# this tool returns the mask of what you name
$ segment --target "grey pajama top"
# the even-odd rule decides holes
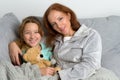
[[[54,51],[54,58],[56,59],[57,63],[62,69],[63,70],[59,71],[59,74],[61,78],[61,80],[78,80],[87,78],[93,74],[95,73],[95,71],[101,67],[101,55],[102,51],[101,38],[99,34],[96,30],[87,27],[83,24],[75,33],[70,40],[68,40],[64,42],[63,41],[62,37],[59,37],[56,39]]]

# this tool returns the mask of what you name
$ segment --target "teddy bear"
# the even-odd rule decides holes
[[[41,53],[38,48],[34,47],[33,48],[29,48],[23,56],[23,58],[26,62],[30,62],[32,64],[36,64],[40,67],[38,68],[43,68],[52,66],[53,65],[51,61],[44,59],[42,54]],[[55,71],[57,72],[57,71],[61,70],[60,67],[55,67]]]

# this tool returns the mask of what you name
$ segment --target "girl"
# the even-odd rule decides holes
[[[43,31],[41,25],[41,24],[38,18],[34,16],[31,16],[24,18],[19,28],[19,39],[15,41],[15,45],[16,43],[20,49],[19,55],[24,56],[28,50],[32,48],[36,50],[36,49],[40,52],[42,53],[43,57],[43,59],[50,60],[52,55],[51,48],[46,47],[44,43],[41,42],[43,35]],[[55,74],[55,68],[51,67],[44,68],[44,67],[39,68],[39,67],[35,65],[30,65],[32,64],[28,63],[19,64],[19,66],[14,66],[10,63],[5,61],[0,61],[0,68],[2,71],[0,72],[0,76],[3,76],[1,77],[0,78],[0,80],[7,80],[5,79],[14,80],[32,80],[30,79],[35,80],[58,80],[58,76],[59,75]],[[46,71],[48,71],[47,73],[51,74],[49,75],[45,75],[46,73]]]

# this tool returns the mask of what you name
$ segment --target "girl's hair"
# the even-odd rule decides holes
[[[43,22],[45,27],[48,32],[47,31],[48,35],[46,39],[46,42],[47,46],[53,46],[54,44],[55,38],[59,36],[60,34],[52,28],[52,27],[48,20],[48,16],[50,12],[50,11],[54,10],[62,12],[67,14],[68,12],[71,16],[71,21],[70,19],[71,25],[73,30],[76,31],[79,29],[80,25],[80,24],[77,19],[75,13],[69,8],[65,6],[58,3],[55,3],[51,5],[46,11],[43,18]]]
[[[27,23],[34,23],[38,25],[38,31],[41,36],[43,36],[43,30],[42,29],[40,20],[36,17],[34,16],[28,16],[30,17],[26,17],[26,18],[22,20],[21,26],[20,24],[18,32],[21,44],[24,44],[25,43],[23,39],[23,32],[25,27]]]

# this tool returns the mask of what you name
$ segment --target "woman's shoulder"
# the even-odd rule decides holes
[[[94,38],[98,39],[99,38],[100,40],[101,36],[97,30],[89,26],[87,26],[84,24],[82,24],[80,28],[81,28],[82,34],[84,36],[86,36],[86,38],[93,38],[94,40]]]
[[[82,28],[84,32],[86,32],[90,34],[96,34],[100,35],[98,31],[90,26],[86,26],[85,24],[82,24],[81,28]]]

